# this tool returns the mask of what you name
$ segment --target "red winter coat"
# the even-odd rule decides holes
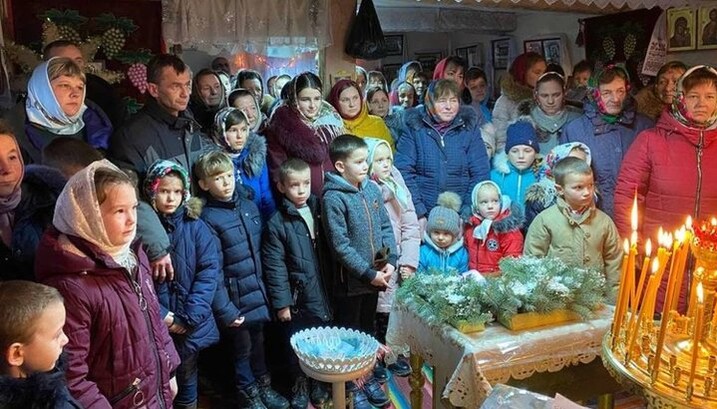
[[[643,241],[650,236],[655,249],[657,230],[661,226],[667,231],[673,231],[684,223],[687,215],[692,215],[697,221],[717,214],[717,129],[703,130],[685,127],[664,110],[655,128],[641,132],[630,147],[622,163],[615,192],[615,223],[622,238],[630,237],[630,213],[636,188],[638,196],[640,237]],[[658,290],[657,309],[661,311],[668,275],[664,274],[662,287]],[[686,294],[680,294],[680,306],[684,303]],[[683,284],[682,289],[686,291],[687,285]]]
[[[67,314],[64,330],[70,340],[65,347],[68,358],[67,380],[70,392],[85,408],[110,408],[119,409],[141,407],[152,409],[173,407],[169,386],[170,374],[179,364],[179,359],[165,325],[160,318],[158,303],[149,271],[149,263],[138,242],[132,247],[138,258],[137,281],[131,280],[127,271],[90,243],[78,238],[63,235],[51,227],[44,235],[38,247],[35,267],[37,280],[58,289],[63,296]],[[139,291],[146,304],[144,309],[140,307],[140,295],[134,291]]]
[[[514,203],[510,208],[506,208],[494,221],[485,240],[481,240],[473,237],[474,228],[481,224],[482,218],[473,214],[469,220],[469,224],[465,231],[464,238],[469,254],[469,268],[474,269],[483,274],[499,272],[499,261],[505,257],[520,257],[523,252],[523,236],[520,230],[523,224],[523,215],[521,209]]]

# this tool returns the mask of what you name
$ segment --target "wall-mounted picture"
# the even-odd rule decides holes
[[[542,40],[526,40],[528,41],[524,41],[524,52],[534,52],[543,55],[543,47]]]
[[[698,34],[697,45],[697,49],[717,49],[717,6],[712,6],[708,7],[701,7],[698,12],[698,27],[697,36]]]
[[[436,51],[432,52],[415,52],[415,60],[421,64],[423,71],[431,75],[436,65],[443,57],[443,53],[440,51]]]
[[[482,44],[475,45],[464,47],[459,47],[455,49],[455,54],[460,57],[464,59],[469,67],[476,66],[482,68],[483,64],[482,57]]]
[[[543,44],[544,56],[548,64],[554,64],[561,65],[561,57],[562,51],[561,46],[562,42],[558,37],[553,39],[547,39],[543,40]]]
[[[686,51],[695,49],[695,10],[686,6],[685,8],[678,8],[668,9],[667,14],[668,50],[669,51]]]
[[[403,56],[404,52],[404,44],[403,46],[404,36],[402,35],[384,35],[384,39],[386,47],[387,56]]]
[[[381,71],[384,75],[388,84],[390,84],[397,77],[398,71],[403,64],[398,63],[396,64],[383,64],[381,67]]]
[[[510,41],[509,37],[502,39],[494,40],[491,42],[492,48],[493,66],[495,70],[504,70],[508,68]]]

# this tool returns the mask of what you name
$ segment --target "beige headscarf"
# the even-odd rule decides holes
[[[130,244],[116,246],[112,244],[106,232],[99,205],[94,179],[96,171],[103,168],[119,171],[117,167],[107,160],[101,160],[94,162],[73,176],[67,183],[60,195],[56,204],[53,221],[53,225],[63,234],[81,238],[96,246],[109,255],[120,265],[131,271],[136,265],[136,259],[130,248]]]

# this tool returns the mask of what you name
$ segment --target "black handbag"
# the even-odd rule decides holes
[[[346,41],[345,52],[352,57],[360,59],[373,60],[380,59],[386,56],[386,45],[380,23],[372,0],[362,0],[359,10],[353,21],[351,29]]]

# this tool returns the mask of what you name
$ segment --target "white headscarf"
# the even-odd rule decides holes
[[[28,84],[28,95],[26,101],[26,114],[29,121],[55,134],[62,135],[74,135],[84,128],[84,123],[82,117],[87,108],[84,103],[86,89],[83,93],[82,102],[82,106],[78,113],[72,116],[67,116],[58,102],[52,89],[52,86],[48,74],[48,66],[50,62],[60,57],[54,57],[49,60],[40,64],[34,69]]]
[[[113,245],[109,238],[104,225],[94,181],[96,170],[101,169],[108,169],[121,171],[108,160],[100,160],[93,163],[74,175],[67,183],[57,200],[52,224],[63,234],[81,238],[94,245],[112,257],[115,262],[131,271],[136,265],[136,259],[130,248],[131,243],[119,246]]]

